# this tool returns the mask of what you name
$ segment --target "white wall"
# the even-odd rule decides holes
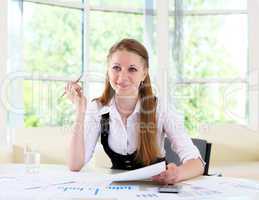
[[[236,162],[259,161],[259,132],[253,130],[241,125],[231,124],[216,124],[212,125],[205,125],[201,127],[200,132],[200,137],[207,140],[212,143],[211,161],[211,165],[216,165],[224,163],[232,162]]]

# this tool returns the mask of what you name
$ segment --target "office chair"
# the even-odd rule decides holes
[[[210,159],[211,149],[212,144],[207,142],[207,141],[202,139],[192,138],[192,140],[194,144],[199,150],[202,158],[205,162],[206,163],[203,175],[208,175]],[[176,165],[180,165],[181,163],[179,158],[177,154],[173,151],[172,151],[171,147],[171,143],[168,138],[165,138],[164,149],[165,147],[166,155],[166,159],[168,162],[172,162],[176,164]]]

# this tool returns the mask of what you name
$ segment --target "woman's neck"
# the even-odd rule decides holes
[[[121,96],[115,95],[115,99],[116,107],[122,118],[126,118],[134,111],[136,104],[138,100],[138,96],[133,97],[131,96],[132,97],[125,96]]]

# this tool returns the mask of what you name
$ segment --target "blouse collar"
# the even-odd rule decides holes
[[[118,112],[115,101],[115,99],[113,96],[112,98],[108,104],[103,106],[102,107],[99,112],[99,114],[100,116],[107,113],[111,113]],[[140,113],[140,109],[141,103],[140,105],[140,101],[138,98],[138,100],[135,107],[133,112],[132,112],[131,116],[136,114]]]

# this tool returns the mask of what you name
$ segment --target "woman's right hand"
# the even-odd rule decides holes
[[[82,88],[78,83],[71,81],[67,83],[65,87],[65,93],[68,99],[75,105],[77,113],[78,112],[85,112],[86,108],[86,98],[83,94],[83,92]]]

